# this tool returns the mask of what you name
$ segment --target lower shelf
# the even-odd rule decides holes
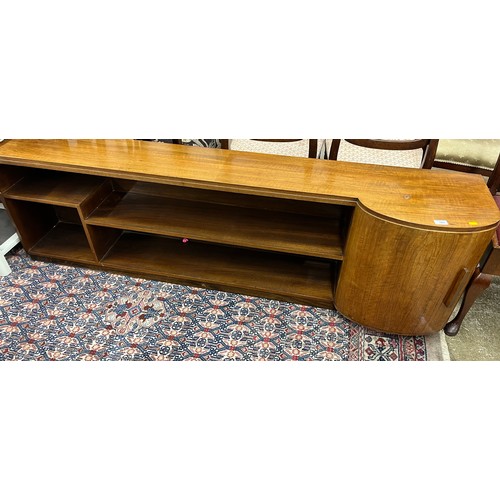
[[[138,273],[144,277],[208,288],[295,302],[303,304],[331,308],[333,304],[331,276],[331,263],[322,261],[311,261],[295,256],[253,251],[236,248],[190,242],[186,244],[176,240],[155,236],[125,232],[119,239],[108,254],[100,263],[103,268],[112,271]]]
[[[33,246],[29,249],[29,253],[37,256],[61,259],[70,262],[72,261],[89,264],[96,265],[97,263],[91,251],[84,231],[81,225],[63,222],[59,222]]]
[[[263,209],[221,205],[188,200],[170,199],[133,193],[121,193],[113,192],[86,220],[87,224],[173,237],[186,237],[193,240],[216,244],[223,244],[250,249],[259,249],[328,259],[343,260],[343,245],[338,218],[281,212]]]

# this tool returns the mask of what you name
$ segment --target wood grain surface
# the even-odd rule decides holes
[[[102,178],[90,176],[62,173],[40,171],[33,175],[26,176],[14,185],[8,190],[9,198],[50,204],[71,207],[77,207],[81,205],[88,196],[98,189],[104,182]]]
[[[184,244],[177,240],[149,235],[125,232],[107,255],[101,262],[102,267],[107,270],[126,271],[155,279],[207,288],[212,288],[233,292],[261,296],[273,299],[292,301],[299,303],[331,308],[333,301],[330,278],[331,272],[331,264],[327,262],[314,262],[300,257],[199,243]]]
[[[114,192],[86,220],[87,224],[139,231],[155,234],[260,249],[291,253],[330,259],[342,259],[342,244],[340,236],[339,220],[330,218],[238,207],[227,208],[221,205],[138,194],[130,192],[124,195]]]
[[[495,227],[500,219],[500,212],[489,193],[481,176],[454,172],[400,168],[243,152],[131,140],[6,140],[0,144],[0,164],[50,168],[56,170],[77,172],[197,188],[339,204],[354,205],[358,203],[380,217],[417,227],[432,227],[439,231],[473,231]],[[444,229],[435,223],[436,219],[448,223]]]
[[[335,298],[335,305],[342,314],[366,326],[389,333],[416,335],[434,333],[444,327],[476,266],[492,238],[492,230],[479,231],[475,233],[424,230],[389,222],[372,215],[358,206],[355,211],[346,246]]]
[[[468,174],[392,167],[241,152],[129,140],[6,140],[0,144],[0,191],[27,251],[36,256],[90,265],[94,267],[183,283],[328,307],[334,302],[342,314],[364,325],[385,332],[411,335],[435,333],[445,325],[467,282],[488,245],[500,218],[500,213],[482,177]],[[181,244],[182,237],[204,241]]]
[[[49,231],[33,246],[29,250],[30,253],[37,256],[53,258],[58,258],[66,261],[93,264],[98,263],[91,250],[84,231],[81,225],[59,222]]]

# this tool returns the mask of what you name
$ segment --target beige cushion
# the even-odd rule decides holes
[[[299,141],[289,142],[274,142],[256,141],[249,139],[230,139],[230,150],[253,152],[275,154],[289,156],[308,157],[309,151],[309,141],[305,139]],[[320,150],[321,139],[317,142]]]
[[[459,163],[476,166],[482,166],[488,168],[494,168],[496,162],[500,153],[500,139],[440,139],[437,150],[435,160]]]
[[[347,142],[345,140],[341,140],[337,158],[340,161],[364,163],[380,165],[393,166],[411,168],[421,168],[423,149],[409,150],[382,150],[358,146]]]
[[[308,157],[309,153],[309,140],[305,139],[287,143],[260,141],[249,139],[229,139],[229,149],[239,151],[253,152],[271,154],[275,154],[289,156]],[[182,143],[186,145],[190,145],[202,147],[220,147],[220,140],[181,139]],[[317,139],[317,158],[325,159],[328,155],[331,140],[321,139]]]

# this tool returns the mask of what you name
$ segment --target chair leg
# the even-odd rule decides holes
[[[499,155],[495,166],[490,176],[487,184],[490,191],[493,196],[497,195],[496,194],[500,189],[500,153]]]
[[[445,333],[449,336],[455,336],[458,332],[461,326],[463,320],[469,310],[477,298],[489,287],[492,278],[491,275],[481,273],[480,269],[476,268],[472,278],[465,290],[463,300],[459,310],[455,318],[446,325],[444,329]]]

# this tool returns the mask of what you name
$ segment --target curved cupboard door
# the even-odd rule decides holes
[[[412,335],[435,333],[444,327],[476,266],[491,239],[494,229],[466,232],[422,229],[396,223],[373,214],[358,205],[355,210],[347,242],[335,297],[335,304],[338,310],[348,318],[370,328],[390,333]]]

